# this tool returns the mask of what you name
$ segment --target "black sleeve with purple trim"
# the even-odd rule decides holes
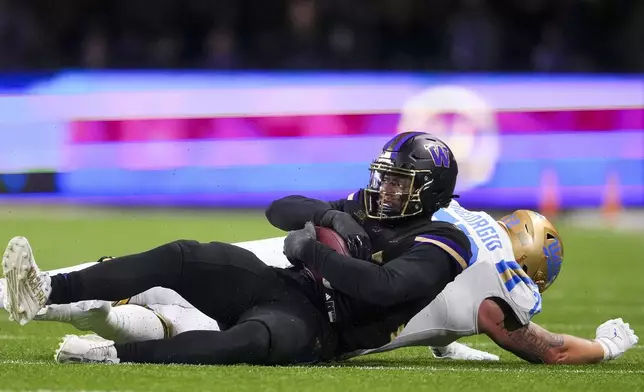
[[[415,300],[427,299],[432,300],[464,268],[463,263],[470,258],[470,244],[466,237],[457,229],[449,230],[449,228],[420,236],[415,236],[407,251],[383,265],[379,265],[371,262],[344,256],[316,241],[311,241],[305,248],[304,260],[307,267],[326,279],[332,287],[350,297],[370,304],[382,306],[392,306]]]
[[[303,228],[306,222],[310,221],[317,225],[319,225],[322,218],[327,211],[333,209],[342,211],[345,200],[340,200],[329,202],[298,195],[292,195],[273,201],[266,211],[265,215],[268,221],[274,226],[285,231],[298,230]]]

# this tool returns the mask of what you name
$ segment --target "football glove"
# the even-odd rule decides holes
[[[369,237],[361,225],[349,214],[338,210],[330,210],[325,213],[320,222],[321,226],[331,228],[343,238],[352,256],[364,260],[368,260],[371,256],[371,245]]]
[[[624,323],[622,318],[609,320],[598,327],[596,331],[596,341],[601,344],[604,350],[604,360],[612,360],[620,357],[629,349],[636,345],[638,341],[638,337],[630,327],[629,323]]]
[[[310,222],[307,222],[303,229],[293,231],[289,232],[284,241],[283,253],[294,266],[300,266],[305,245],[311,240],[316,241],[316,233],[314,225]]]

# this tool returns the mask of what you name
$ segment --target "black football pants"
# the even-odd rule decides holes
[[[220,331],[189,331],[168,339],[115,345],[121,362],[206,364],[288,364],[320,361],[322,346],[328,348],[330,326],[323,315],[296,286],[288,284],[251,252],[233,245],[215,242],[201,244],[195,241],[179,240],[145,252],[112,259],[80,271],[52,276],[51,303],[60,304],[92,299],[114,301],[130,297],[154,287],[159,286],[174,290],[203,313],[230,328]]]

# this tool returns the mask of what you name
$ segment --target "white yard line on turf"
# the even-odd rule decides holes
[[[0,364],[8,364],[29,365],[49,365],[55,362],[52,361],[38,360],[30,361],[32,360],[30,360],[0,360]]]
[[[446,372],[490,373],[510,373],[514,372],[521,373],[541,373],[544,367],[509,368],[465,367],[445,367],[421,366],[417,367],[409,366],[357,366],[314,366],[310,367],[304,366],[292,366],[287,368],[295,368],[308,369],[312,368],[327,369],[340,369],[345,368],[349,370],[374,371],[385,371],[389,370],[394,371],[433,372],[439,373]],[[624,370],[594,369],[581,369],[548,367],[556,373],[587,374],[644,374],[644,369],[640,370]]]
[[[475,348],[481,348],[494,347],[499,348],[497,347],[499,346],[492,342],[469,342],[465,343],[462,343],[470,347]],[[644,349],[644,345],[637,345],[633,347],[632,348],[632,349],[636,349],[641,350],[639,349]]]
[[[0,336],[0,340],[20,340],[29,339],[29,337],[28,336],[12,335],[1,334]]]
[[[318,369],[345,369],[351,371],[355,370],[364,371],[405,371],[429,373],[433,372],[437,373],[452,372],[483,373],[510,373],[514,372],[535,374],[543,371],[543,367],[534,366],[522,368],[506,367],[462,367],[408,366],[362,366],[357,365],[333,366],[288,366],[283,368],[284,370],[293,369],[301,369],[305,370]],[[580,374],[614,374],[619,375],[640,374],[644,374],[644,369],[640,370],[628,370],[595,368],[591,369],[578,369],[567,367],[548,367],[548,369],[557,373]],[[54,363],[53,361],[44,361],[0,360],[0,365],[5,364],[38,365],[50,365]],[[120,366],[118,365],[105,365],[108,366]],[[0,390],[0,392],[4,392],[7,390]]]
[[[41,340],[59,340],[63,337],[48,336],[44,336],[22,335],[15,335],[4,334],[0,335],[0,340],[27,340],[31,339],[43,341]]]

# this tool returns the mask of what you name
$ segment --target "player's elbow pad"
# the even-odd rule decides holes
[[[265,216],[269,223],[275,227],[286,231],[299,229],[299,227],[295,228],[292,228],[292,219],[288,219],[283,212],[284,210],[288,209],[286,198],[284,198],[273,201],[265,211]]]
[[[266,219],[274,226],[285,231],[297,230],[303,228],[306,221],[312,221],[317,225],[323,214],[331,208],[330,204],[320,200],[312,199],[299,195],[292,195],[273,201],[265,212]]]

